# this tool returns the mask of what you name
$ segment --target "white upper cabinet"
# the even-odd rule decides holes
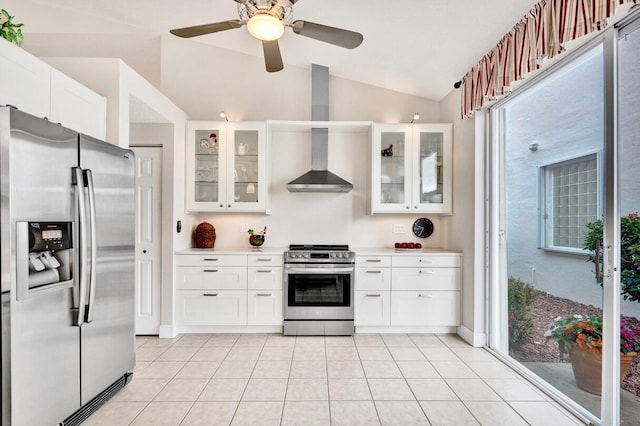
[[[56,69],[51,69],[51,100],[50,121],[58,122],[67,127],[102,140],[106,138],[106,99]]]
[[[267,208],[266,160],[267,152],[265,135],[266,131],[266,123],[256,122],[226,123],[222,122],[189,121],[187,125],[187,177],[186,206],[189,211],[208,211],[265,212]]]
[[[371,213],[430,213],[451,214],[452,196],[452,124],[381,124],[375,123],[373,127],[371,192]]]
[[[0,39],[0,105],[11,105],[16,107],[20,110],[39,117],[47,117],[50,121],[61,124],[66,127],[100,139],[104,139],[106,130],[106,101],[104,97],[96,93],[15,45]]]
[[[50,66],[17,46],[0,38],[0,105],[11,105],[16,107],[20,110],[39,117],[49,117],[50,105]]]

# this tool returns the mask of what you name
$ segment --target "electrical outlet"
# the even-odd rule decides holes
[[[240,228],[240,232],[245,233],[250,229],[250,228],[249,224],[243,223]]]
[[[407,232],[407,230],[406,225],[402,224],[394,224],[393,227],[393,233],[396,234],[406,234]]]

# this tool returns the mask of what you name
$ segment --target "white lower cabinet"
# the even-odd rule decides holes
[[[412,330],[436,332],[460,325],[461,318],[460,297],[461,275],[461,259],[459,254],[419,254],[418,255],[396,254],[388,256],[356,256],[355,303],[355,325],[367,332],[388,332]]]
[[[460,293],[456,291],[392,291],[391,308],[391,324],[398,326],[456,326],[460,324]]]
[[[283,325],[283,294],[282,290],[248,290],[247,297],[247,321],[248,325]]]
[[[283,276],[282,255],[212,253],[208,254],[195,253],[176,255],[176,326],[208,326],[212,327],[229,326],[254,326],[253,330],[261,326],[270,326],[272,332],[274,327],[282,326],[283,320]]]
[[[355,291],[355,322],[356,326],[389,326],[390,322],[390,299],[391,301],[390,291],[378,290],[379,291],[371,290],[367,291]]]
[[[235,290],[246,289],[247,285],[247,267],[205,267],[189,266],[187,267],[181,267],[177,268],[176,277],[176,288],[181,289],[228,289]]]
[[[176,323],[179,325],[245,325],[247,316],[247,294],[246,290],[221,290],[214,289],[210,290],[180,290],[176,291]]]
[[[390,293],[391,283],[391,256],[356,256],[355,297],[355,326],[389,326],[390,322],[390,303],[391,297]]]

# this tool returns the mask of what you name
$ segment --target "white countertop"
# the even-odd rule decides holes
[[[283,254],[289,247],[262,247],[258,249],[247,247],[215,248],[211,249],[191,248],[179,250],[174,253],[178,255],[198,255],[214,253],[219,254]],[[392,248],[380,247],[378,248],[366,247],[349,248],[358,255],[450,255],[462,255],[462,253],[437,248],[409,249],[400,250]]]
[[[350,249],[358,255],[462,255],[462,253],[438,248],[407,249],[397,249],[389,247],[378,248],[362,247],[355,247]]]
[[[282,254],[289,248],[283,247],[262,247],[257,249],[250,247],[237,247],[235,248],[232,247],[228,248],[215,248],[211,249],[205,248],[189,248],[176,251],[175,254],[180,255],[198,255],[215,253],[218,254],[268,254]]]

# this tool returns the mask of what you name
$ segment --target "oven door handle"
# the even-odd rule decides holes
[[[318,267],[314,268],[304,267],[285,267],[285,273],[312,274],[325,274],[348,273],[356,271],[352,265],[348,267],[332,267],[326,268]]]

